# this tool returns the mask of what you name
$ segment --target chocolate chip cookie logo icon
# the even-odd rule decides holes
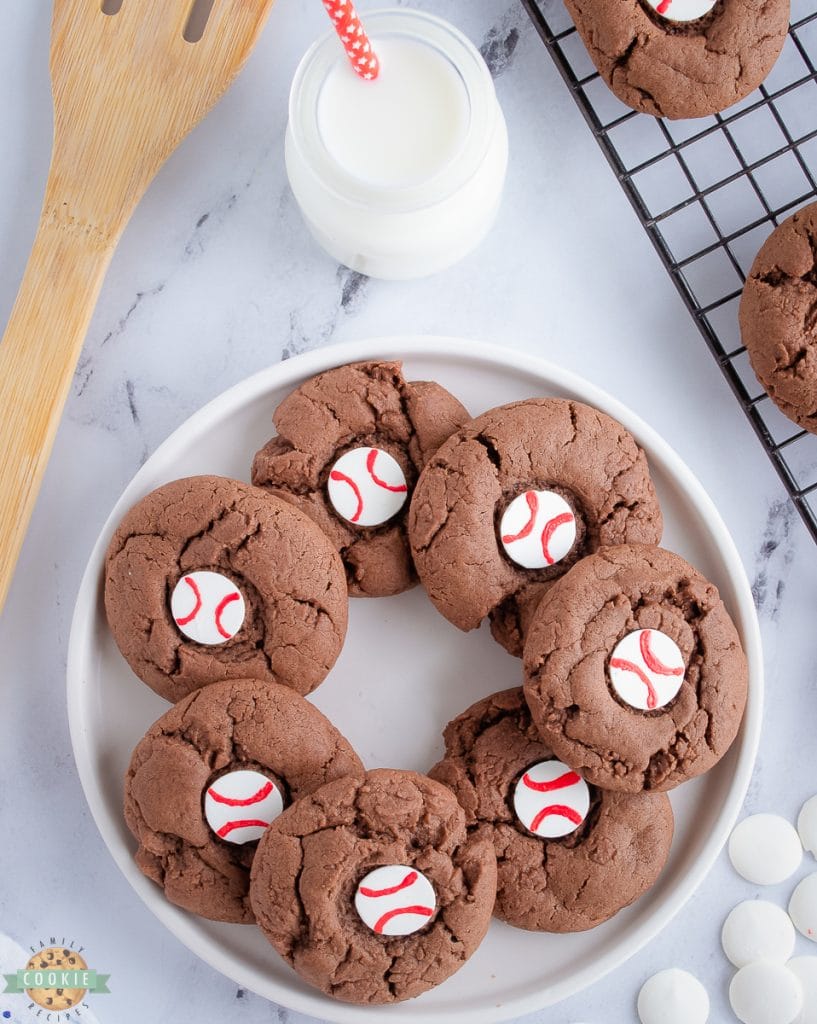
[[[26,995],[31,1001],[30,1010],[36,1006],[48,1011],[45,1019],[51,1024],[56,1022],[83,1021],[87,1007],[86,996],[90,993],[109,994],[107,985],[110,975],[100,973],[89,967],[84,955],[84,948],[73,941],[60,940],[52,936],[49,940],[30,947],[31,955],[25,966],[12,973],[3,975],[5,982],[4,993]]]

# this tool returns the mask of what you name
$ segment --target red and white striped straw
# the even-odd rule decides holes
[[[379,74],[380,64],[351,0],[323,0],[324,6],[330,17],[355,71],[364,80],[375,80]]]

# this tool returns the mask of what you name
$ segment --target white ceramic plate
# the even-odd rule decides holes
[[[227,391],[185,422],[142,467],[117,503],[92,553],[77,599],[68,657],[68,705],[72,740],[79,773],[92,813],[115,860],[145,904],[187,947],[238,984],[289,1008],[340,1023],[370,1020],[464,1022],[471,1024],[509,1019],[558,1001],[597,980],[647,943],[684,904],[711,866],[734,823],[748,784],[759,739],[763,684],[759,632],[750,590],[738,554],[717,510],[693,475],[661,438],[620,403],[587,382],[551,364],[517,353],[452,338],[391,338],[325,348],[271,367]],[[750,667],[750,700],[740,736],[726,759],[706,776],[672,793],[676,830],[670,861],[653,890],[611,921],[589,933],[563,936],[527,933],[494,921],[480,950],[451,980],[416,1000],[387,1008],[364,1009],[331,1001],[302,983],[253,927],[212,923],[185,913],[165,901],[159,888],[142,876],[132,861],[133,842],[121,815],[122,782],[132,747],[167,706],[134,676],[117,651],[105,623],[102,598],[103,558],[111,533],[128,508],[150,490],[179,476],[213,472],[247,480],[252,454],[270,437],[272,409],[290,390],[315,373],[346,362],[373,358],[403,358],[408,379],[433,379],[450,388],[475,415],[497,404],[532,396],[553,395],[586,400],[621,421],[646,450],[665,515],[664,545],[680,552],[717,584],[742,636]],[[440,734],[445,722],[481,697],[520,682],[519,664],[495,644],[485,628],[466,636],[445,622],[418,588],[397,598],[352,601],[347,644],[329,679],[313,695],[314,701],[350,739],[368,767],[383,766],[427,770],[442,753]]]

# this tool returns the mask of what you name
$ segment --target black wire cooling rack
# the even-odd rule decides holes
[[[799,207],[817,198],[817,0],[793,0],[792,23],[782,54],[763,86],[720,116],[684,121],[670,121],[634,112],[617,100],[596,71],[561,0],[522,0],[535,25],[654,246],[815,541],[817,537],[817,437],[799,429],[779,412],[757,382],[740,339],[737,314],[742,285],[757,251],[774,226]]]

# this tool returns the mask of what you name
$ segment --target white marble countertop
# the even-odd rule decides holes
[[[226,387],[271,362],[331,342],[400,332],[462,335],[539,353],[583,374],[621,398],[662,433],[702,479],[722,511],[755,585],[765,641],[768,697],[762,746],[746,809],[775,809],[791,817],[817,786],[812,776],[817,553],[684,309],[517,0],[413,0],[460,25],[479,44],[491,42],[499,94],[509,125],[512,160],[501,219],[480,251],[447,273],[416,283],[386,284],[359,278],[329,261],[308,238],[284,180],[283,143],[287,87],[300,54],[325,25],[319,1],[279,0],[257,50],[235,88],[171,159],[137,212],[117,252],[91,328],[0,630],[4,697],[0,719],[0,928],[25,945],[55,933],[78,937],[114,977],[112,995],[94,1001],[94,1011],[102,1021],[307,1022],[240,989],[186,951],[142,906],[109,857],[90,817],[73,765],[64,704],[65,656],[73,601],[92,542],[124,484],[164,437],[198,407]],[[8,317],[34,230],[49,158],[50,108],[47,62],[50,3],[4,4],[0,37],[0,322]],[[736,877],[723,856],[695,897],[649,948],[587,991],[526,1021],[622,1024],[635,1020],[635,997],[642,979],[663,966],[681,965],[697,973],[711,992],[714,1021],[732,1020],[725,997],[730,971],[718,947],[719,926],[732,904],[756,892]]]

